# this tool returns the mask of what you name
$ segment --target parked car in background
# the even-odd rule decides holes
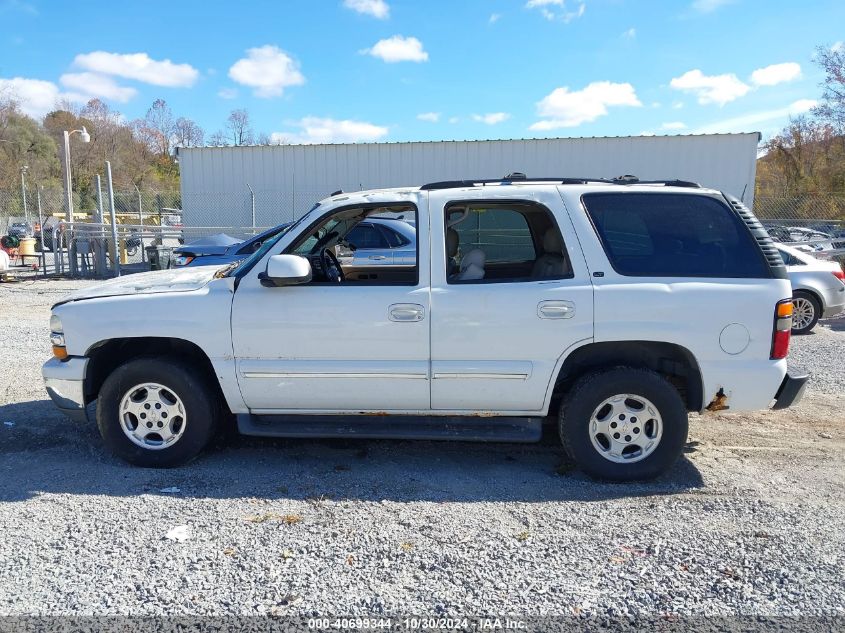
[[[245,241],[223,234],[200,238],[189,243],[174,249],[170,267],[179,268],[212,265],[222,266],[246,257],[257,251],[267,239],[272,238],[287,230],[291,223],[284,223],[263,232]]]
[[[7,234],[14,237],[21,238],[26,237],[32,235],[32,226],[24,222],[13,222],[9,227]]]
[[[384,217],[369,219],[355,227],[337,247],[337,254],[340,265],[349,270],[374,266],[412,266],[416,256],[416,231],[413,225],[405,220]],[[203,238],[175,249],[172,267],[177,268],[188,266],[223,265],[245,258],[258,250],[265,241],[287,230],[291,223],[284,223],[247,240],[226,243],[222,240],[210,240]],[[230,236],[222,236],[232,240]]]
[[[804,334],[812,330],[820,318],[830,318],[845,310],[845,275],[839,263],[819,259],[801,249],[781,244],[775,244],[787,268],[793,291],[793,302],[794,306],[792,332],[796,334]]]

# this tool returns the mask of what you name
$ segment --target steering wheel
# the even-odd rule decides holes
[[[321,261],[324,275],[327,281],[340,283],[346,280],[341,266],[336,256],[332,250],[328,248],[324,248],[320,254]]]

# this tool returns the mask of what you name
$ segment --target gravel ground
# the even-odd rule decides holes
[[[792,359],[816,373],[802,405],[790,411],[693,416],[687,454],[669,474],[654,483],[631,485],[598,484],[567,467],[554,440],[527,446],[385,441],[227,440],[187,467],[165,471],[137,469],[116,460],[104,451],[94,426],[70,423],[46,399],[38,368],[49,354],[47,322],[51,301],[83,282],[37,282],[0,285],[0,346],[4,368],[0,392],[0,615],[194,614],[355,615],[585,614],[666,617],[698,615],[845,615],[845,494],[843,490],[845,321],[833,322],[793,341]],[[164,536],[175,526],[187,526],[189,540],[171,541]]]

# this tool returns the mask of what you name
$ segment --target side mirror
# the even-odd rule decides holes
[[[306,258],[295,255],[284,254],[271,256],[268,262],[266,272],[260,273],[258,278],[263,286],[276,287],[301,284],[310,282],[312,278],[312,271],[310,263]]]

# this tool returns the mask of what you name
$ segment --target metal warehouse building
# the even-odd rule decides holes
[[[270,226],[299,217],[316,201],[339,189],[346,191],[384,187],[418,185],[433,181],[472,178],[497,178],[516,171],[535,177],[615,177],[630,173],[642,179],[687,179],[731,193],[752,204],[759,133],[735,134],[537,139],[516,140],[418,142],[181,148],[178,153],[181,176],[183,219],[185,226]]]

